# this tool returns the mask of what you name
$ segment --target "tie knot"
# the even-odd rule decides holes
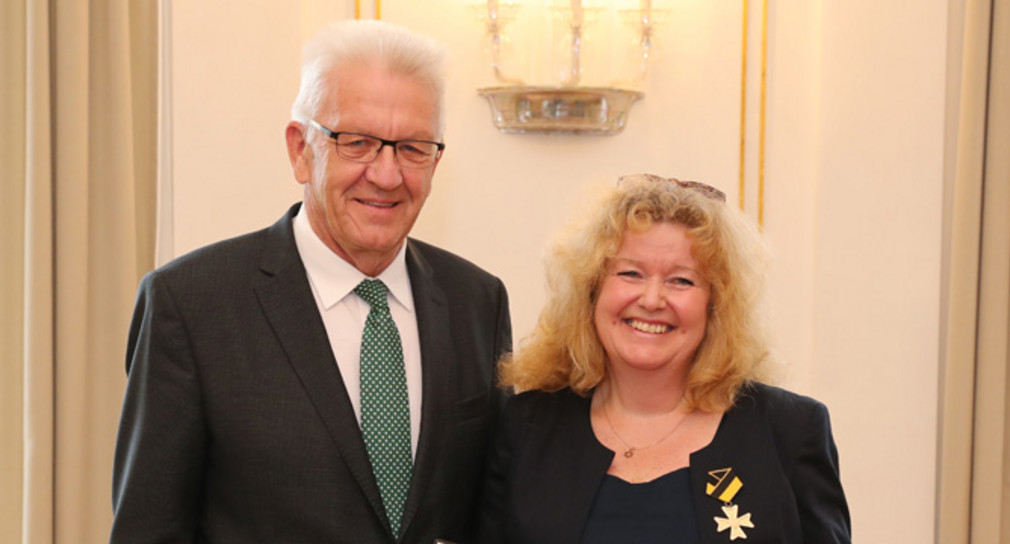
[[[365,279],[354,289],[355,293],[369,304],[374,309],[384,309],[388,308],[387,294],[388,290],[384,283],[380,280]]]

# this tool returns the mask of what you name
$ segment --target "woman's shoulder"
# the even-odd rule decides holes
[[[582,396],[567,388],[556,391],[531,390],[512,395],[507,401],[505,411],[507,416],[511,419],[533,420],[542,421],[552,416],[561,416],[576,413],[587,408],[588,403],[591,402],[591,395]]]
[[[755,418],[766,420],[772,429],[779,432],[795,431],[812,425],[819,426],[828,425],[828,411],[823,403],[811,397],[793,392],[783,388],[758,382],[748,382],[739,390],[736,402],[729,412],[736,418],[747,419]]]
[[[759,382],[748,382],[742,386],[738,393],[733,409],[756,410],[778,412],[799,412],[804,413],[824,408],[824,404],[811,397],[793,392],[783,388]]]
[[[811,435],[830,434],[830,424],[827,407],[821,402],[811,397],[793,392],[776,386],[755,382],[750,382],[741,388],[736,402],[729,412],[734,417],[751,425],[757,420],[763,420],[778,439],[788,441]]]

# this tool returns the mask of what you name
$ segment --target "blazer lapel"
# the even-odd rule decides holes
[[[385,520],[384,510],[357,421],[331,348],[294,241],[292,220],[298,209],[298,204],[268,230],[261,266],[265,277],[255,290],[263,311],[271,325],[291,365],[349,469],[379,518]]]
[[[719,533],[716,518],[730,519],[722,509],[725,503],[720,499],[706,495],[706,485],[710,482],[714,483],[719,475],[710,472],[731,469],[733,473],[726,478],[738,478],[742,486],[730,500],[737,508],[738,518],[750,513],[754,528],[742,528],[748,538],[757,542],[785,542],[785,524],[779,504],[791,494],[778,466],[778,459],[766,423],[758,416],[753,399],[741,394],[736,405],[725,413],[713,441],[706,447],[693,453],[690,458],[691,486],[701,543],[728,543],[731,537],[729,528]]]
[[[421,353],[423,395],[419,439],[402,524],[403,528],[409,526],[421,504],[435,468],[447,426],[442,421],[452,413],[449,385],[452,379],[451,366],[456,357],[447,325],[449,321],[447,300],[444,291],[434,281],[432,267],[409,239],[406,258],[414,302]]]
[[[523,529],[535,528],[536,534],[527,534],[534,542],[579,542],[591,512],[599,489],[615,454],[598,442],[593,432],[590,416],[591,396],[580,397],[568,389],[559,392],[546,394],[539,400],[543,404],[526,415],[525,428],[516,433],[527,433],[522,448],[511,453],[519,459],[515,462],[513,487],[509,500],[516,502],[529,526]]]
[[[734,476],[738,476],[745,484],[753,484],[748,477],[751,472],[748,461],[747,445],[737,440],[740,429],[736,427],[734,414],[730,411],[725,414],[716,435],[708,446],[690,455],[690,468],[691,486],[700,542],[705,543],[730,542],[729,531],[719,533],[715,517],[726,517],[721,509],[724,503],[717,498],[708,496],[706,490],[707,484],[714,481],[714,476],[710,476],[710,472],[732,469]],[[742,510],[741,515],[747,511]]]
[[[563,458],[571,460],[570,466],[572,473],[568,484],[571,488],[558,490],[569,497],[557,497],[559,501],[568,500],[570,503],[567,509],[577,522],[565,525],[576,530],[562,539],[566,542],[576,542],[581,539],[583,530],[587,523],[599,489],[613,460],[614,453],[601,444],[596,438],[592,426],[590,413],[593,396],[579,397],[569,390],[566,394],[577,397],[575,405],[581,413],[576,417],[563,418],[572,424],[558,430],[562,439],[569,438],[561,444],[564,449]]]

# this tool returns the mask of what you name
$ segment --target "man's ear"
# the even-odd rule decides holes
[[[444,149],[442,153],[441,151],[436,158],[435,162],[432,166],[432,173],[435,173],[434,172],[441,160],[444,154]]]
[[[304,126],[300,123],[296,121],[291,121],[286,128],[285,134],[289,159],[291,163],[295,179],[300,184],[307,184],[311,179],[311,175],[312,149],[306,140]]]

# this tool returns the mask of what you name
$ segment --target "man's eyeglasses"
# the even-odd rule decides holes
[[[393,147],[395,156],[400,166],[407,168],[421,168],[431,166],[438,159],[445,147],[444,143],[422,140],[387,140],[370,135],[348,132],[335,132],[323,126],[314,120],[309,120],[312,126],[335,141],[337,154],[342,158],[352,161],[366,163],[373,161],[378,155],[383,147],[388,145]]]

